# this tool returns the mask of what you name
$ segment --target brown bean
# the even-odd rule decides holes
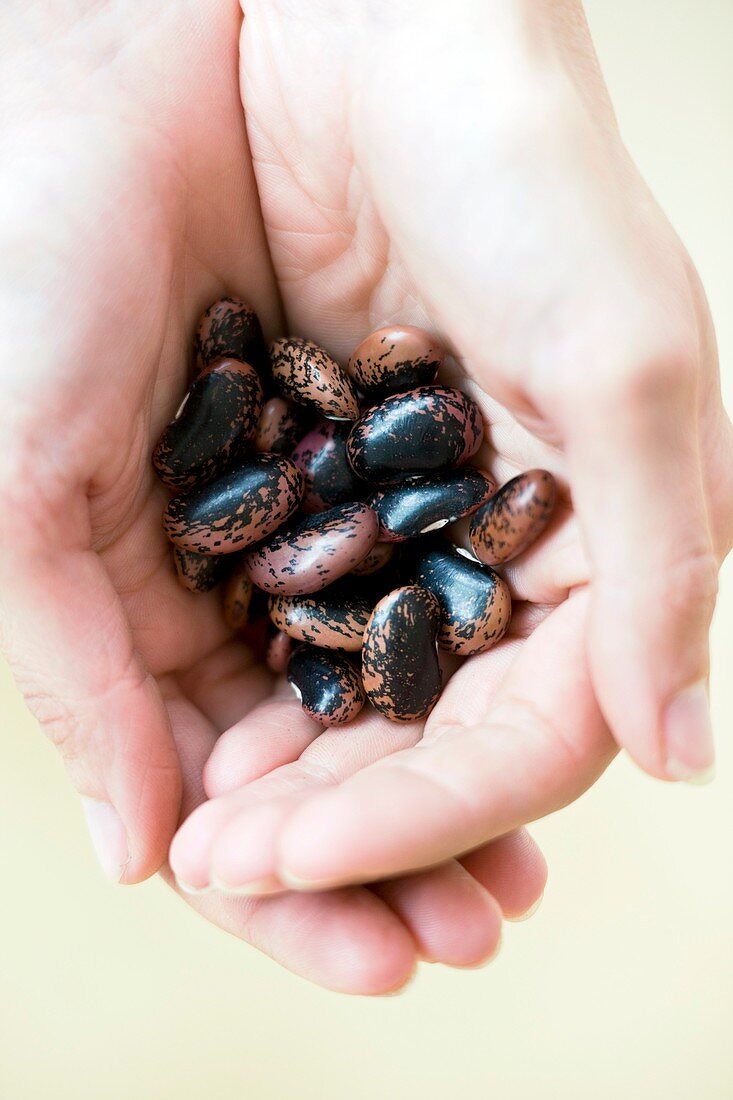
[[[261,410],[263,394],[258,374],[248,363],[224,358],[206,368],[193,383],[175,417],[163,431],[153,453],[153,466],[159,478],[170,488],[181,491],[205,484],[221,473],[244,452],[253,439]]]
[[[440,624],[440,608],[436,597],[426,589],[416,586],[403,586],[385,596],[375,607],[365,631],[362,655],[362,676],[365,690],[372,706],[394,722],[409,722],[425,717],[434,706],[440,694],[442,679],[437,653],[436,637]]]
[[[358,651],[361,647],[364,634],[372,607],[367,600],[353,590],[353,586],[342,583],[316,594],[292,596],[274,595],[270,597],[270,616],[276,627],[295,639],[325,648]]]
[[[445,358],[445,350],[439,342],[424,330],[410,326],[393,325],[381,328],[373,332],[360,343],[349,361],[348,372],[361,391],[370,399],[380,399],[392,393],[402,392],[433,382]]]
[[[204,555],[182,549],[178,547],[173,547],[173,555],[177,576],[180,584],[189,591],[197,593],[204,593],[214,589],[223,578],[226,568],[226,557],[214,555]]]
[[[365,694],[358,671],[346,657],[326,649],[303,645],[295,650],[288,664],[287,677],[299,695],[303,710],[323,727],[346,724],[359,713],[365,702]]]
[[[526,549],[538,538],[549,522],[556,501],[556,483],[552,474],[542,469],[533,469],[519,475],[508,482],[478,510],[472,519],[469,532],[472,549],[478,559],[484,564],[491,565],[501,564],[512,559]]]
[[[356,474],[369,481],[392,484],[405,478],[463,464],[475,453],[483,438],[483,422],[481,413],[475,402],[460,390],[437,386],[423,386],[408,393],[394,395],[371,407],[352,427],[347,442],[347,451],[350,463]]]
[[[358,402],[349,378],[340,366],[320,347],[312,342],[299,338],[284,338],[274,342],[270,349],[272,375],[282,394],[300,403],[316,409],[328,418],[354,420],[359,414]]]
[[[201,553],[226,554],[245,548],[274,532],[297,509],[303,490],[302,476],[289,459],[272,455],[255,455],[239,468],[224,474],[214,481],[188,495],[172,498],[164,514],[164,530],[171,541],[185,549]]]
[[[241,630],[249,623],[249,611],[253,590],[253,585],[246,569],[244,560],[240,559],[225,584],[223,590],[223,612],[225,621],[230,630],[237,632]]]
[[[307,410],[293,402],[281,397],[273,397],[264,404],[260,416],[254,442],[255,451],[262,453],[270,453],[290,455],[293,449],[306,428],[308,417]]]
[[[495,483],[489,474],[473,467],[463,467],[457,470],[446,471],[383,488],[368,498],[379,519],[379,539],[390,542],[402,542],[441,528],[475,511],[491,494],[495,488]]]
[[[269,361],[260,323],[257,315],[252,306],[238,299],[227,297],[215,301],[201,316],[194,339],[195,374],[199,373],[217,359],[230,357],[248,362],[264,377],[269,371]]]
[[[268,638],[265,661],[268,668],[275,674],[283,674],[286,669],[295,644],[291,637],[278,629],[271,623]]]
[[[268,593],[299,594],[319,591],[347,573],[360,563],[376,542],[378,531],[377,516],[366,504],[353,503],[338,506],[279,530],[268,540],[246,555],[246,565],[253,582]]]
[[[419,540],[415,547],[413,561],[413,575],[415,582],[433,593],[440,604],[441,620],[438,642],[441,647],[463,657],[487,651],[504,636],[511,618],[511,598],[508,586],[493,570],[465,556],[446,540]]]
[[[362,561],[350,571],[353,576],[370,576],[380,570],[391,561],[395,551],[395,546],[393,543],[381,542],[377,542]]]

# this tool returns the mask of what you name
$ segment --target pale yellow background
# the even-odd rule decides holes
[[[613,1100],[721,1100],[733,1097],[733,690],[733,569],[727,567],[715,630],[714,708],[720,747],[719,779],[711,789],[676,789],[644,779],[622,760],[581,803],[535,827],[552,867],[544,905],[533,922],[509,928],[501,958],[486,970],[459,973],[426,966],[403,997],[377,1000],[349,999],[317,990],[205,923],[156,881],[130,891],[106,885],[93,862],[78,804],[54,755],[22,708],[5,671],[0,668],[0,1095],[3,1100],[178,1098],[417,1098]],[[733,138],[733,3],[729,0],[592,0],[588,13],[627,141],[701,268],[717,320],[729,407],[733,407]]]

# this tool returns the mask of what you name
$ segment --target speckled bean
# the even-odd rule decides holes
[[[473,552],[480,561],[488,565],[502,564],[516,557],[538,538],[550,520],[556,500],[556,483],[552,474],[542,469],[533,469],[519,475],[508,482],[474,515],[470,527],[470,539]]]
[[[270,623],[265,660],[268,669],[274,673],[279,675],[285,672],[295,644],[294,640],[288,635],[274,627],[274,624]]]
[[[347,442],[347,453],[354,472],[365,479],[380,483],[393,483],[406,477],[463,464],[475,453],[483,438],[483,423],[480,410],[474,401],[459,390],[436,386],[424,386],[405,394],[394,395],[369,409],[352,427]]]
[[[507,583],[489,568],[463,555],[449,542],[435,539],[418,543],[414,549],[413,574],[415,582],[433,593],[440,604],[441,622],[438,640],[441,647],[462,657],[486,651],[499,641],[506,631],[511,617],[511,599]]]
[[[372,705],[392,721],[407,722],[425,717],[435,704],[440,694],[442,680],[436,642],[440,621],[440,609],[436,596],[420,586],[403,586],[385,596],[374,609],[365,632],[362,655],[362,677],[365,690]]]
[[[465,467],[459,470],[443,472],[382,489],[368,498],[379,519],[379,539],[389,542],[401,542],[438,529],[471,513],[490,497],[496,486],[489,474],[473,467]]]
[[[355,350],[349,362],[348,372],[359,389],[370,399],[380,399],[390,394],[402,392],[433,382],[446,354],[440,343],[424,330],[410,326],[395,326],[382,327],[370,334]]]
[[[230,630],[237,632],[243,629],[249,621],[249,612],[253,589],[253,585],[245,566],[244,560],[240,558],[225,584],[223,590],[223,612],[225,621]]]
[[[278,340],[270,347],[271,368],[273,377],[283,395],[317,410],[328,418],[354,420],[359,414],[357,398],[347,374],[320,346],[304,339],[292,337]]]
[[[169,487],[178,491],[205,484],[221,473],[244,451],[253,439],[262,406],[262,389],[258,374],[250,364],[232,359],[222,359],[207,367],[193,383],[172,422],[164,429],[153,452],[153,465],[158,477]]]
[[[318,594],[294,596],[275,595],[270,597],[270,617],[276,627],[297,640],[330,649],[341,649],[347,651],[356,651],[360,649],[372,606],[363,596],[354,590],[354,583],[346,584],[342,582]]]
[[[228,357],[248,362],[264,377],[269,374],[269,360],[260,322],[253,307],[235,298],[226,297],[214,302],[203,314],[199,322],[194,340],[195,373],[199,372],[218,359]]]
[[[302,508],[309,513],[319,512],[338,504],[361,499],[364,495],[367,486],[353,472],[346,453],[346,444],[351,424],[334,421],[324,421],[305,435],[292,452],[292,459],[303,475],[305,486]]]
[[[395,547],[393,543],[383,542],[377,542],[361,562],[351,570],[352,576],[371,576],[380,570],[390,562],[395,552]]]
[[[374,511],[366,504],[353,503],[341,505],[277,531],[270,539],[250,552],[245,559],[251,580],[260,588],[269,593],[302,594],[319,591],[351,571],[361,562],[377,540],[378,522]]]
[[[240,468],[224,474],[210,484],[187,495],[173,498],[165,511],[163,521],[165,533],[171,541],[185,549],[201,553],[224,554],[243,549],[273,533],[297,509],[303,490],[302,476],[289,459],[271,455],[251,456]]]
[[[197,593],[205,593],[215,588],[223,578],[226,570],[226,558],[218,555],[204,555],[182,549],[178,547],[173,547],[173,555],[177,576],[180,584],[189,591]]]
[[[282,397],[273,397],[264,404],[259,420],[254,442],[256,452],[290,455],[293,449],[307,427],[308,413],[304,408]]]
[[[325,649],[308,646],[299,646],[292,655],[288,664],[287,677],[299,696],[303,710],[318,723],[325,727],[344,724],[355,718],[365,703],[365,694],[358,671],[346,657]]]

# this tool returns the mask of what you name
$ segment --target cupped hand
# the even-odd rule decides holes
[[[332,3],[318,15],[296,3],[248,3],[242,41],[242,80],[250,140],[272,260],[291,329],[318,340],[343,359],[368,328],[393,319],[437,328],[450,341],[464,386],[482,403],[490,429],[486,461],[502,480],[528,465],[551,468],[565,488],[565,505],[545,538],[509,574],[519,599],[545,605],[546,614],[518,611],[514,637],[460,668],[415,744],[367,766],[288,793],[290,762],[268,808],[255,790],[219,793],[220,798],[188,823],[172,851],[179,861],[196,841],[206,854],[196,873],[241,885],[256,877],[306,890],[393,874],[453,856],[575,797],[598,775],[613,752],[609,732],[652,776],[697,781],[709,775],[714,755],[707,698],[708,636],[720,564],[733,542],[732,429],[721,403],[714,336],[705,298],[692,264],[637,172],[620,138],[579,5],[463,0],[449,10],[437,3]],[[260,739],[250,718],[217,749],[208,771],[219,777]],[[358,724],[366,741],[373,735],[366,717]]]
[[[116,881],[137,882],[162,866],[176,825],[203,797],[201,773],[217,737],[273,691],[270,677],[224,627],[218,595],[193,596],[178,586],[159,522],[166,495],[150,473],[150,448],[186,390],[189,347],[197,316],[208,303],[229,290],[253,301],[269,333],[283,330],[280,302],[266,244],[241,109],[237,68],[240,13],[236,4],[102,6],[81,1],[73,6],[7,4],[0,17],[3,164],[13,166],[0,180],[0,346],[1,500],[5,529],[0,545],[0,623],[4,650],[29,704],[59,749],[85,805],[103,867]],[[544,884],[544,863],[531,841],[520,832],[472,858],[468,871],[456,862],[384,889],[343,889],[311,898],[244,899],[188,897],[191,904],[212,920],[321,984],[355,992],[381,992],[405,983],[418,956],[461,965],[475,964],[497,948],[502,915],[518,916],[535,902]]]

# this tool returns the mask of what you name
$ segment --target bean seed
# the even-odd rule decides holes
[[[269,593],[298,594],[317,592],[352,570],[360,563],[375,544],[378,532],[378,518],[369,506],[359,503],[338,506],[279,530],[263,544],[250,552],[245,559],[250,577],[258,587]]]
[[[556,497],[556,484],[552,474],[542,469],[534,469],[519,475],[508,482],[474,515],[470,527],[470,539],[473,552],[480,561],[488,565],[501,564],[512,559],[525,550],[537,539],[549,522],[554,508]]]
[[[483,438],[483,423],[480,410],[474,401],[459,390],[435,386],[424,386],[405,394],[394,395],[369,409],[352,427],[347,442],[347,452],[353,471],[362,478],[380,483],[396,483],[404,478],[463,464],[475,453]]]
[[[437,653],[436,638],[440,623],[440,608],[436,597],[423,587],[404,586],[385,596],[376,606],[366,627],[362,655],[362,675],[364,687],[372,706],[392,721],[408,722],[424,718],[434,706],[440,694],[442,679]]]
[[[328,650],[309,646],[299,646],[293,653],[288,664],[287,678],[297,691],[304,711],[312,718],[324,727],[343,724],[352,720],[364,706],[365,694],[358,671],[347,658]]]

